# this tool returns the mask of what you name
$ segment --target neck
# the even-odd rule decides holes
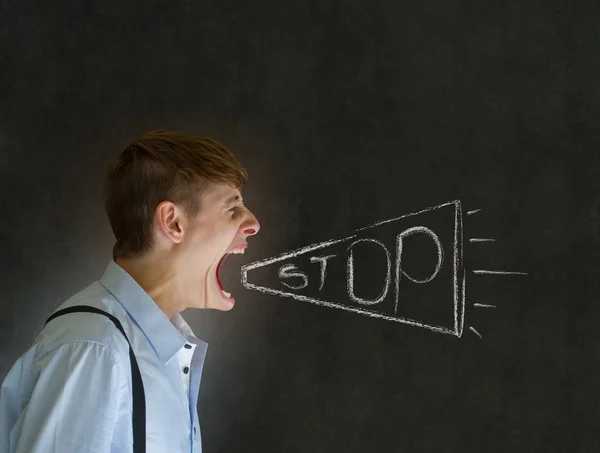
[[[170,319],[177,313],[181,312],[186,307],[181,307],[177,304],[174,292],[173,278],[174,274],[172,263],[164,259],[154,259],[151,257],[143,258],[115,258],[114,261],[130,275],[150,297],[165,314]]]

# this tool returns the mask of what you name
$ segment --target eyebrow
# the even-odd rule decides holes
[[[241,202],[242,200],[241,196],[237,194],[226,199],[223,204],[225,205],[229,205],[233,203],[234,202]]]

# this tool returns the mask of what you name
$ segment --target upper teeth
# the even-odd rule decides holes
[[[229,252],[231,254],[244,254],[245,249],[243,248],[236,248],[238,249],[234,249]]]
[[[227,297],[231,297],[231,294],[228,292],[224,290],[222,290],[222,293]]]

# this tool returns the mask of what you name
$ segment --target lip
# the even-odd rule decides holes
[[[220,278],[219,274],[221,266],[227,257],[231,252],[244,250],[248,247],[248,243],[244,241],[244,243],[234,246],[227,250],[221,258],[216,267],[215,273],[217,284],[221,298],[230,304],[234,304],[235,300],[232,296],[228,297],[222,292],[224,289],[222,284]]]
[[[244,250],[248,247],[248,243],[244,242],[244,243],[237,245],[228,250],[226,253],[229,253],[235,250]]]
[[[221,265],[227,256],[229,254],[225,254],[219,263],[216,270],[215,277],[216,275],[217,290],[221,299],[231,304],[235,303],[235,299],[231,296],[227,297],[223,292],[224,289],[220,280],[219,274],[219,270]]]
[[[223,294],[221,290],[220,292],[219,290],[221,298],[228,303],[232,305],[235,303],[235,300],[233,296],[228,297]]]

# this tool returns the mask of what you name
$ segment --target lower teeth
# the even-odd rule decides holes
[[[230,296],[231,298],[231,294],[224,290],[222,290],[222,292],[225,296],[229,298]]]

